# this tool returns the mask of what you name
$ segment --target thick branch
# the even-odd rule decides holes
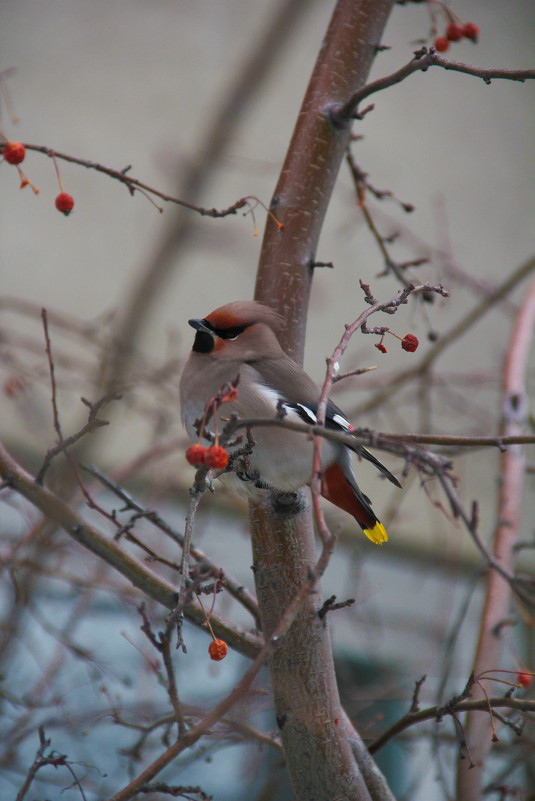
[[[535,328],[535,280],[526,295],[513,331],[505,365],[503,406],[504,412],[503,432],[505,436],[516,436],[522,434],[527,418],[528,402],[526,387],[528,358]],[[518,536],[524,487],[525,465],[525,451],[519,444],[510,448],[502,455],[499,505],[493,547],[496,557],[507,571],[513,567],[514,547]],[[488,577],[486,597],[482,615],[479,639],[473,665],[473,673],[477,675],[499,666],[502,649],[502,641],[498,626],[508,616],[511,599],[511,586],[495,570]],[[460,761],[457,776],[457,794],[460,801],[477,801],[480,797],[485,761],[491,746],[492,736],[489,721],[486,717],[472,713],[467,716],[466,728],[469,745],[477,766],[468,771]]]
[[[342,105],[364,84],[392,4],[390,0],[338,0],[313,72],[270,207],[284,227],[280,229],[268,218],[257,277],[255,298],[282,313],[287,325],[280,344],[298,363],[303,361],[307,311],[319,237],[332,192],[350,137],[350,124],[336,125],[330,110]],[[317,615],[323,601],[319,592],[309,596],[287,637],[278,645],[271,662],[271,676],[276,712],[288,767],[297,801],[331,801],[335,797],[367,800],[371,797],[363,781],[364,765],[357,771],[345,727],[336,724],[342,718],[328,633]],[[301,509],[287,515],[268,501],[251,508],[251,515],[255,580],[265,635],[274,630],[286,605],[306,577],[315,560],[314,535],[307,497],[301,492]],[[384,799],[390,795],[384,783]]]

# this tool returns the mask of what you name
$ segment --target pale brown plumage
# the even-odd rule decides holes
[[[320,396],[320,389],[304,370],[285,354],[277,340],[284,324],[280,315],[264,305],[249,301],[236,301],[216,309],[203,319],[193,319],[188,322],[196,331],[194,346],[180,378],[180,394],[182,419],[191,439],[196,441],[195,421],[201,419],[208,401],[239,376],[237,399],[223,407],[225,416],[235,413],[242,419],[274,418],[281,403],[289,419],[312,423],[315,419],[315,409]],[[277,427],[258,427],[253,431],[256,444],[249,458],[248,484],[261,486],[280,492],[294,491],[309,483],[312,470],[312,443],[304,434]],[[368,537],[379,544],[387,540],[386,531],[373,512],[368,501],[357,485],[351,462],[350,450],[344,445],[324,440],[322,450],[323,496],[353,515]],[[343,430],[351,428],[342,412],[331,402],[325,425]],[[391,481],[399,486],[397,480],[368,452],[361,448],[361,455],[373,462]]]

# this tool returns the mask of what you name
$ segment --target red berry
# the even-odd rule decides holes
[[[464,25],[463,31],[463,35],[467,38],[472,40],[475,42],[477,41],[479,34],[479,28],[474,22],[469,22]]]
[[[381,342],[375,344],[375,347],[383,353],[387,353],[386,347]]]
[[[19,142],[8,142],[3,149],[2,154],[6,162],[12,165],[18,165],[25,159],[25,148],[23,144]]]
[[[517,680],[521,687],[525,688],[530,686],[533,680],[533,675],[524,671],[517,674]]]
[[[221,446],[214,445],[207,449],[204,461],[205,465],[210,468],[221,469],[225,468],[227,466],[229,459],[227,451]]]
[[[211,641],[208,649],[210,657],[213,661],[220,661],[226,657],[228,650],[227,645],[225,641],[220,639],[215,639]]]
[[[407,334],[402,340],[401,347],[406,351],[410,352],[414,352],[418,348],[419,342],[416,336],[412,334]]]
[[[449,41],[453,42],[458,41],[463,38],[464,34],[464,26],[460,25],[461,24],[455,22],[451,22],[448,26],[446,32],[446,36]]]
[[[194,466],[198,467],[204,464],[207,449],[200,444],[192,444],[186,451],[186,458],[189,463]]]
[[[60,192],[62,193],[58,194],[55,200],[55,205],[58,211],[62,212],[66,216],[68,216],[72,210],[74,206],[74,200],[71,195],[65,192]]]
[[[435,40],[434,45],[435,49],[439,52],[446,52],[449,48],[449,42],[447,38],[443,36],[438,36]]]

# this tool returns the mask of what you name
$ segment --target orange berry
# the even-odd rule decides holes
[[[210,657],[213,661],[220,661],[226,657],[228,650],[227,643],[223,640],[219,639],[215,639],[210,642],[208,650]]]
[[[19,142],[8,142],[3,149],[2,154],[6,162],[12,165],[18,165],[25,159],[25,148],[23,144]]]
[[[227,451],[221,446],[215,445],[207,449],[205,456],[205,465],[210,468],[221,469],[225,468],[227,466],[229,459]]]
[[[192,444],[186,451],[186,458],[189,463],[194,466],[198,467],[205,463],[205,457],[207,450],[205,447],[200,444]]]
[[[402,340],[401,346],[405,351],[414,352],[418,348],[419,342],[416,336],[412,334],[407,334]]]
[[[68,216],[72,210],[74,206],[74,200],[71,195],[65,192],[60,192],[62,193],[58,194],[55,200],[55,205],[58,211],[62,212],[66,216]]]
[[[528,688],[532,683],[533,679],[533,675],[527,672],[523,671],[517,674],[517,680],[521,687]]]
[[[449,42],[447,38],[443,36],[438,36],[435,40],[434,45],[435,49],[439,52],[446,52],[449,48]]]

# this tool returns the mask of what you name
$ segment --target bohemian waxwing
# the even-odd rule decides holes
[[[236,413],[241,419],[274,418],[282,407],[287,419],[312,424],[316,422],[316,411],[321,392],[319,387],[281,348],[278,337],[284,321],[275,311],[257,302],[237,301],[218,308],[202,319],[190,319],[189,323],[196,331],[193,348],[180,379],[180,396],[182,420],[191,439],[197,441],[198,435],[195,423],[203,418],[206,403],[239,376],[236,399],[224,405],[224,417]],[[247,483],[247,488],[267,489],[280,492],[292,492],[308,484],[312,475],[313,444],[304,434],[279,427],[259,427],[254,430],[255,444],[245,467],[236,471],[241,484]],[[352,467],[350,450],[347,446],[325,439],[322,446],[322,496],[354,517],[370,540],[379,545],[388,540],[386,531],[373,512],[369,500],[358,487]],[[329,400],[326,416],[326,428],[348,432],[352,427],[341,410]],[[374,464],[392,483],[399,487],[399,482],[375,457],[362,447],[356,446],[354,451]]]

